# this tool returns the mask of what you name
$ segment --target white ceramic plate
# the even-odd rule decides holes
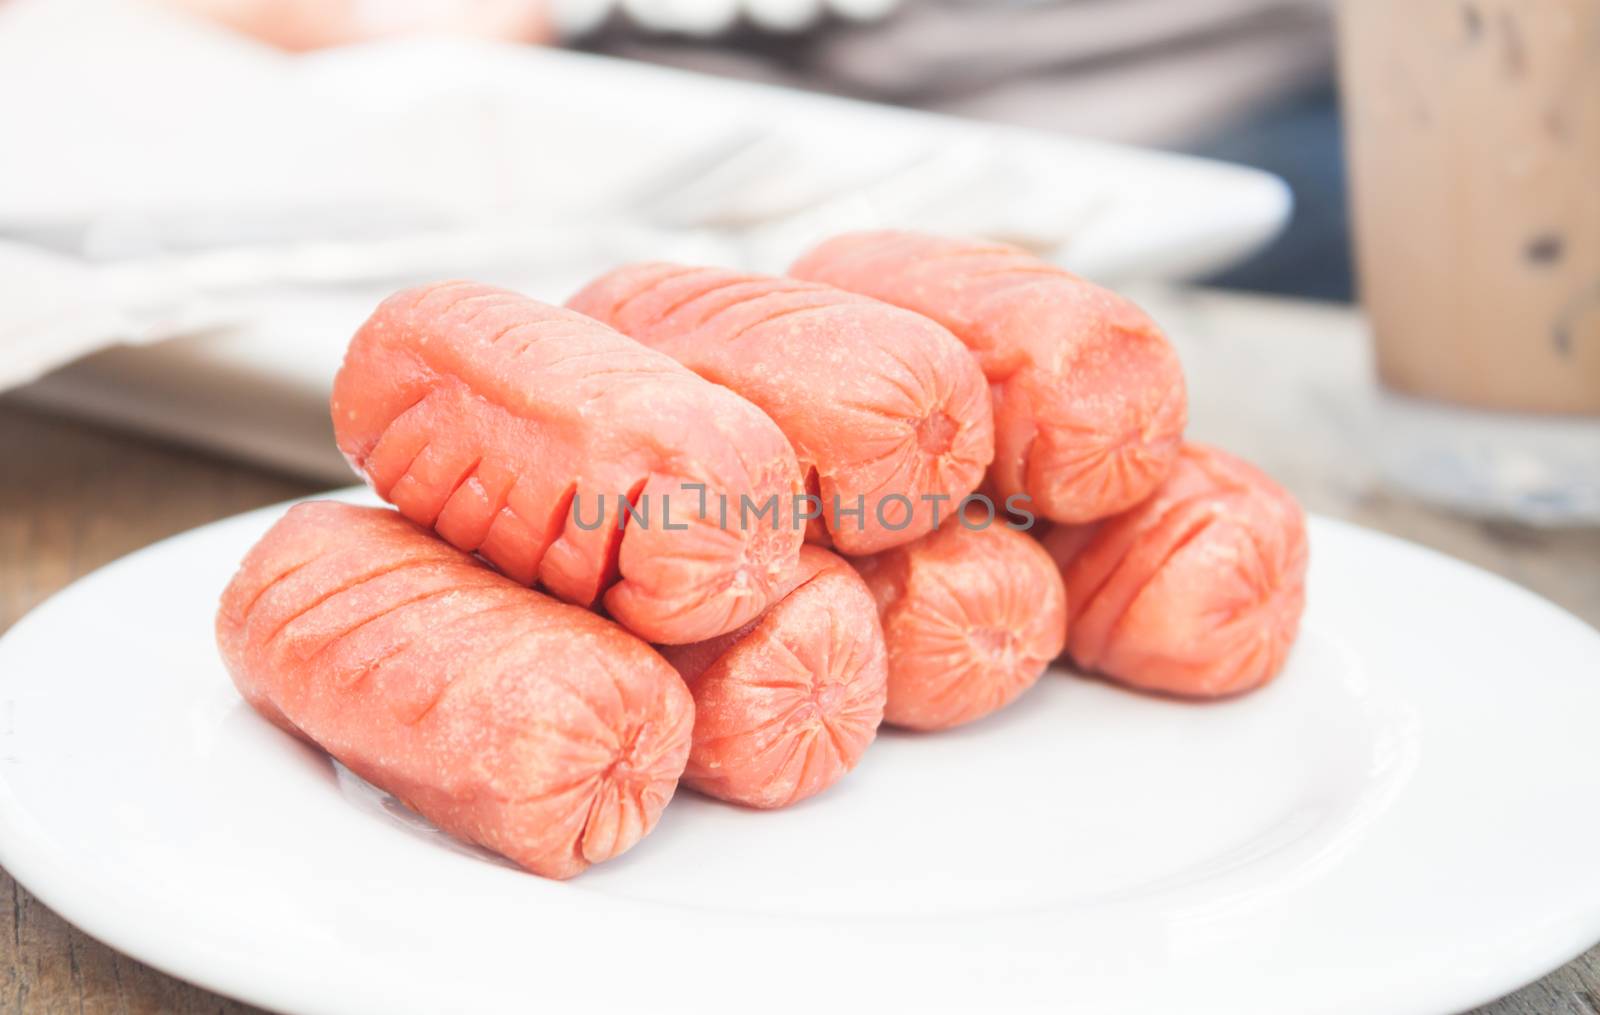
[[[181,977],[269,1007],[311,1012],[670,1010],[725,1012],[1047,1008],[1076,1011],[1447,1012],[1485,1000],[1541,975],[1600,938],[1600,635],[1526,591],[1442,556],[1333,521],[1314,519],[1310,609],[1288,669],[1274,685],[1242,700],[1204,707],[1143,697],[1056,673],[1007,712],[937,737],[886,733],[836,790],[784,813],[751,813],[682,794],[639,848],[566,884],[544,881],[450,842],[253,715],[236,696],[212,648],[213,603],[239,557],[281,511],[275,507],[214,524],[134,554],[63,591],[0,640],[0,862],[46,903],[105,942]]]

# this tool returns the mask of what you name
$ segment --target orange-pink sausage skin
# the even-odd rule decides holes
[[[282,728],[312,742],[446,831],[503,855],[536,874],[563,879],[628,850],[654,826],[686,763],[693,721],[693,703],[674,670],[651,647],[607,620],[519,585],[437,539],[393,511],[314,501],[293,508],[251,550],[223,594],[215,628],[221,655],[239,691],[255,709]]]
[[[759,809],[787,806],[826,790],[853,768],[873,739],[884,711],[886,666],[883,638],[867,588],[848,564],[824,549],[808,545],[802,549],[799,568],[787,578],[788,593],[748,628],[696,645],[663,648],[663,654],[680,672],[693,693],[696,710],[693,744],[684,778],[685,784],[708,795]]]
[[[1044,544],[1061,566],[1075,613],[1067,650],[1077,665],[1136,687],[1187,697],[1210,698],[1239,694],[1268,682],[1281,670],[1296,636],[1304,605],[1308,546],[1303,512],[1293,498],[1260,470],[1216,448],[1187,443],[1171,476],[1149,500],[1123,514],[1086,526],[1054,527],[1043,535]]]
[[[354,336],[335,382],[331,407],[338,447],[381,496],[461,549],[479,553],[511,577],[583,606],[600,601],[616,620],[652,642],[693,642],[739,626],[765,609],[781,576],[793,567],[803,534],[789,527],[723,525],[714,507],[719,498],[790,501],[802,488],[793,450],[772,421],[747,401],[694,375],[675,361],[579,314],[475,283],[449,282],[404,291],[386,300]],[[648,506],[650,523],[619,526],[619,499]],[[700,515],[701,494],[685,484],[704,485],[708,509]]]
[[[981,482],[994,450],[992,411],[984,377],[956,337],[926,317],[874,300],[819,284],[718,269],[645,262],[604,274],[571,299],[568,304],[677,359],[695,372],[746,397],[769,414],[792,442],[809,483],[822,501],[821,523],[812,536],[851,554],[869,553],[906,543],[931,530],[941,497],[945,515]],[[864,505],[861,516],[846,512]]]
[[[1029,495],[1033,512],[1062,523],[1082,523],[1125,510],[1150,494],[1174,464],[1186,419],[1186,390],[1178,358],[1157,326],[1133,303],[1009,245],[900,232],[846,233],[825,242],[798,260],[790,274],[868,295],[932,317],[961,339],[976,357],[992,387],[995,427],[995,455],[988,479],[1001,498]]]
[[[966,724],[1005,707],[1032,686],[1063,649],[1068,625],[1068,600],[1056,564],[1031,537],[997,522],[969,529],[960,518],[950,518],[935,532],[907,546],[853,561],[871,589],[883,623],[889,661],[886,723],[917,730],[940,730]]]

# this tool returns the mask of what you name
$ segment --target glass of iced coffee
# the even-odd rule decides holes
[[[1341,76],[1361,295],[1375,334],[1384,471],[1413,492],[1472,511],[1549,523],[1600,522],[1600,0],[1338,0]]]

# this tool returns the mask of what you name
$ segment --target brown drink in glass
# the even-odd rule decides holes
[[[1476,511],[1550,522],[1600,521],[1600,0],[1339,0],[1341,77],[1362,298],[1374,330],[1386,472],[1420,494]]]

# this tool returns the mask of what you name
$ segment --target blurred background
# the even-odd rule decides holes
[[[1207,280],[1230,287],[1339,300],[1351,299],[1352,286],[1334,69],[1334,40],[1330,0],[969,0],[705,3],[718,14],[672,35],[640,32],[640,24],[664,23],[679,3],[579,5],[611,14],[578,44],[591,51],[1042,130],[1205,156],[1263,169],[1282,177],[1298,199],[1282,234],[1238,264],[1203,274]]]
[[[1019,243],[1101,281],[1204,279],[1226,287],[1345,300],[1351,289],[1328,5],[1314,0],[0,0],[0,249],[0,385],[28,404],[186,443],[332,483],[348,474],[330,445],[322,403],[344,339],[384,293],[416,280],[466,274],[558,302],[596,272],[632,258],[677,259],[779,271],[805,246],[842,229],[887,225],[988,236]]]
[[[353,481],[331,442],[326,396],[347,339],[382,296],[414,281],[465,275],[561,302],[591,275],[631,259],[669,259],[779,272],[807,245],[842,229],[889,226],[987,236],[1019,244],[1133,296],[1169,331],[1190,379],[1191,434],[1254,458],[1313,510],[1396,533],[1490,568],[1600,622],[1600,0],[397,0],[0,0],[0,630],[76,575],[158,538],[248,508]],[[71,929],[12,883],[13,943],[0,949],[0,995],[46,1010],[220,1011],[240,1008],[128,961]],[[1597,952],[1495,1007],[1500,1012],[1572,1010],[1600,973]]]

